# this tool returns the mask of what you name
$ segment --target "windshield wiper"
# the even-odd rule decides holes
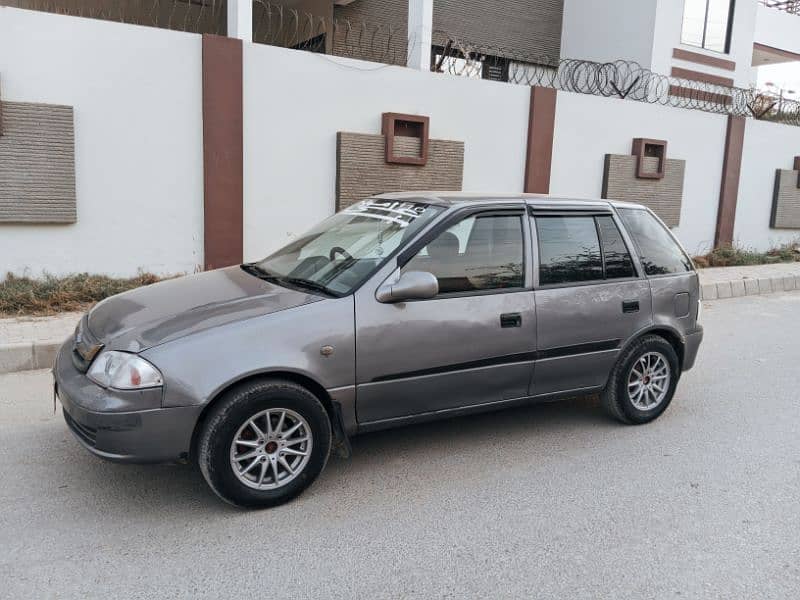
[[[311,280],[294,277],[284,277],[273,274],[254,263],[245,263],[240,265],[241,269],[250,274],[263,280],[286,286],[287,284],[293,286],[315,291],[331,297],[340,297],[340,295],[324,285]]]
[[[281,278],[276,278],[278,282],[283,282],[303,288],[319,292],[331,297],[340,297],[337,293],[324,285],[314,281],[306,279],[293,277],[283,277]]]
[[[240,268],[249,274],[264,280],[270,281],[274,281],[278,279],[278,277],[270,273],[255,263],[244,263],[240,265]]]

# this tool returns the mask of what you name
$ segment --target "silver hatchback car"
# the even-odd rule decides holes
[[[275,506],[297,496],[321,473],[331,452],[349,456],[349,437],[362,432],[546,399],[600,393],[607,411],[623,423],[642,424],[657,418],[669,405],[682,372],[692,368],[702,337],[698,277],[687,254],[660,220],[643,206],[605,201],[582,201],[526,195],[505,196],[418,192],[380,195],[345,209],[264,260],[159,283],[106,299],[86,314],[55,360],[55,385],[69,429],[92,454],[122,462],[196,461],[209,485],[223,500],[245,507]]]

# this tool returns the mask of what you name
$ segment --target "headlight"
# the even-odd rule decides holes
[[[123,390],[127,390],[157,387],[163,385],[163,379],[160,372],[149,362],[135,354],[115,351],[106,351],[99,354],[92,364],[87,374],[88,378],[102,386]]]

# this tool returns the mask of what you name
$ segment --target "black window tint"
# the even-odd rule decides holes
[[[524,287],[524,267],[522,221],[519,215],[504,215],[482,216],[478,215],[467,218],[454,225],[434,239],[403,267],[402,271],[428,271],[437,277],[441,294]]]
[[[626,228],[637,246],[646,275],[656,275],[686,272],[692,269],[691,262],[663,225],[651,214],[647,211],[639,209],[620,209],[619,213]]]
[[[605,279],[613,279],[634,277],[635,273],[632,260],[624,241],[612,217],[601,216],[596,218],[602,244],[602,248],[605,267]]]
[[[539,274],[540,284],[543,285],[602,280],[603,275],[600,245],[594,219],[590,216],[555,216],[551,217],[535,217],[538,238],[540,270]]]

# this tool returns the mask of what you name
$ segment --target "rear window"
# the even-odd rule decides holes
[[[617,209],[626,228],[637,246],[645,273],[650,276],[680,273],[693,270],[689,259],[664,226],[650,212],[640,209]]]

